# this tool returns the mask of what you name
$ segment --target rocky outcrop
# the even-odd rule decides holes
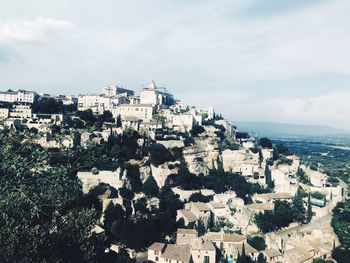
[[[192,146],[186,147],[183,151],[183,156],[186,163],[190,172],[197,175],[202,174],[207,175],[210,169],[212,169],[213,163],[217,158],[219,154],[219,139],[215,138],[209,136],[205,137],[195,138],[195,142]]]
[[[178,175],[180,162],[178,161],[174,162],[167,162],[158,166],[154,166],[153,163],[150,168],[151,169],[151,173],[157,183],[158,187],[164,187],[169,175],[176,174]]]
[[[180,148],[180,149],[185,147],[184,142],[181,140],[166,140],[164,141],[157,141],[158,144],[161,144],[168,149],[169,149],[176,148],[174,147]]]

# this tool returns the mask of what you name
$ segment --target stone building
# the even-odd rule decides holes
[[[165,88],[156,86],[155,82],[153,81],[148,87],[141,90],[140,95],[140,103],[143,104],[150,104],[154,106],[158,106],[158,108],[162,108],[162,106],[168,106],[173,105],[175,101],[172,94],[168,92]]]
[[[178,229],[176,244],[171,244],[155,243],[148,248],[148,260],[150,261],[164,263],[204,263],[202,262],[211,263],[216,263],[216,249],[212,241],[206,239],[202,237],[197,238],[197,233],[195,230],[185,229]]]

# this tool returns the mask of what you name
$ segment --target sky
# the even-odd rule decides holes
[[[160,86],[165,86],[180,100],[191,105],[212,106],[229,120],[248,121],[267,121],[306,124],[320,124],[350,130],[350,1],[346,0],[205,0],[98,0],[0,0],[0,90],[15,89],[19,88],[54,94],[80,94],[98,92],[105,86],[115,84],[138,91],[154,80]]]

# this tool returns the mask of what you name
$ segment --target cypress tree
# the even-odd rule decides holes
[[[267,262],[266,259],[262,253],[259,253],[257,260],[257,263],[266,263]]]
[[[143,191],[146,195],[147,196],[152,196],[154,197],[158,195],[159,191],[159,189],[157,183],[152,175],[150,175],[145,182],[143,186]]]
[[[296,194],[293,200],[293,205],[292,210],[293,216],[293,220],[298,222],[299,223],[304,223],[305,221],[305,209],[303,203],[302,196],[299,189],[298,189]]]
[[[266,161],[265,172],[265,182],[269,188],[273,188],[273,183],[271,175],[271,171],[270,171],[268,163]]]
[[[238,253],[236,263],[242,263],[242,259],[239,251]]]
[[[242,247],[242,257],[245,258],[246,256],[245,250],[245,246],[243,242]]]
[[[261,169],[261,165],[263,161],[263,156],[261,148],[259,150],[259,166]]]
[[[310,222],[312,218],[312,208],[311,199],[310,192],[308,196],[307,209],[307,222]]]
[[[119,128],[122,127],[122,123],[121,116],[122,115],[118,114],[116,122],[116,126]]]

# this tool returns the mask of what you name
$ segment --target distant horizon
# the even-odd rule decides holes
[[[322,127],[334,129],[348,133],[350,133],[350,130],[348,129],[341,128],[334,126],[327,125],[321,124],[312,124],[302,123],[284,122],[271,121],[267,121],[261,120],[263,121],[244,120],[229,120],[230,122],[247,123],[252,123],[258,124],[256,123],[265,124],[269,124],[288,125],[302,126],[317,127]]]
[[[334,136],[341,137],[343,136],[350,137],[350,131],[345,129],[319,124],[315,124],[291,123],[285,123],[266,121],[245,121],[229,120],[231,124],[237,126],[237,130],[241,132],[253,132],[257,133],[258,137],[271,136],[313,136],[317,137],[322,136]]]

